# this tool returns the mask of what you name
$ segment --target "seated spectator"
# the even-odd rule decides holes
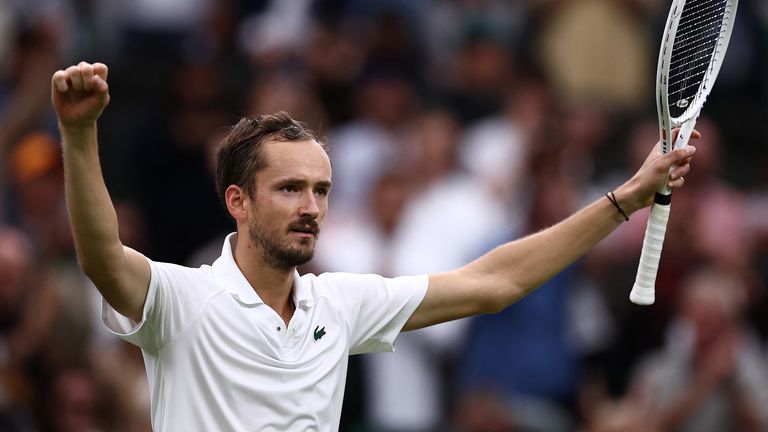
[[[760,350],[750,328],[743,323],[745,289],[741,280],[732,274],[706,269],[695,273],[685,281],[675,321],[668,330],[668,342],[665,348],[648,356],[641,364],[635,375],[631,397],[635,397],[650,410],[647,420],[652,419],[660,430],[708,432],[721,431],[765,431],[766,423],[764,408],[768,402],[768,377]]]

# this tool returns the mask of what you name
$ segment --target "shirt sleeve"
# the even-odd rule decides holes
[[[141,321],[138,323],[122,315],[102,299],[102,321],[109,331],[125,340],[150,352],[156,352],[168,345],[175,336],[184,331],[202,310],[206,302],[214,293],[206,292],[206,286],[203,281],[207,276],[202,268],[196,269],[149,260],[151,275],[146,299],[143,308]]]
[[[350,339],[350,354],[394,351],[394,342],[403,327],[424,298],[428,285],[428,275],[387,278],[377,275],[363,275],[344,273],[329,273],[320,276],[319,280],[324,280],[326,287],[334,302],[342,308],[346,317]]]

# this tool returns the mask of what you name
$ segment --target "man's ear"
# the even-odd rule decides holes
[[[228,187],[225,192],[225,202],[229,213],[235,221],[239,221],[244,220],[247,216],[247,208],[249,204],[247,193],[243,188],[233,184]]]

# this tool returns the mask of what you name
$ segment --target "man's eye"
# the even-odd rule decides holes
[[[320,196],[324,197],[328,195],[328,189],[326,188],[319,188],[316,190],[316,194]]]
[[[297,188],[293,185],[286,185],[281,188],[281,191],[292,193],[297,191]]]

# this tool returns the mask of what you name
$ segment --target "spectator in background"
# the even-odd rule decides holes
[[[503,100],[502,93],[498,91],[506,86],[514,72],[514,59],[503,41],[481,28],[466,36],[464,43],[456,56],[455,65],[450,69],[451,73],[449,84],[443,88],[437,88],[441,102],[457,116],[461,124],[466,124],[494,114],[502,108]]]
[[[39,348],[50,320],[47,318],[50,304],[50,288],[44,283],[44,278],[36,277],[37,266],[31,241],[22,232],[8,226],[0,225],[0,430],[11,432],[27,431],[33,424],[31,407],[34,396],[34,383],[26,364],[36,353]]]
[[[644,32],[643,23],[648,18],[644,10],[632,7],[631,1],[595,0],[540,1],[543,25],[538,29],[537,52],[550,77],[565,101],[571,103],[597,102],[612,108],[626,109],[644,106],[649,89],[649,72],[653,70],[651,63],[653,49],[649,45],[650,40]]]
[[[419,27],[424,29],[424,38],[428,52],[430,81],[450,86],[450,75],[446,76],[445,71],[455,69],[456,56],[467,39],[474,35],[484,34],[500,41],[505,41],[510,48],[518,48],[530,24],[528,14],[531,2],[525,1],[485,0],[481,1],[467,0],[431,1],[430,10],[422,16]]]
[[[369,196],[368,206],[365,211],[354,216],[344,213],[330,214],[325,224],[322,236],[329,241],[319,242],[317,249],[317,255],[312,264],[321,271],[349,271],[359,273],[375,273],[387,276],[393,275],[392,264],[392,243],[401,222],[403,210],[413,195],[415,187],[414,173],[404,169],[398,169],[383,174],[376,180]]]
[[[211,146],[215,145],[213,138],[220,136],[221,126],[230,118],[224,102],[225,89],[229,83],[223,80],[223,65],[215,61],[201,63],[189,61],[179,64],[174,70],[173,86],[170,90],[170,96],[174,104],[168,106],[164,116],[156,118],[136,135],[131,164],[142,168],[140,172],[134,171],[135,193],[135,202],[140,208],[147,227],[147,239],[152,253],[165,259],[180,262],[187,260],[193,252],[210,240],[228,229],[228,220],[220,209],[216,194],[211,186],[213,177],[210,171],[210,160]],[[193,218],[178,219],[178,213],[197,215]],[[155,211],[160,208],[175,211]]]
[[[39,87],[39,82],[59,65],[60,58],[60,40],[63,34],[55,19],[58,11],[54,5],[50,3],[38,9],[20,4],[2,4],[11,2],[2,2],[0,15],[0,35],[3,39],[0,48],[4,60],[0,69],[0,150],[7,151],[11,145],[32,127],[40,123],[46,113],[48,97]]]
[[[268,75],[256,77],[253,81],[247,94],[246,109],[249,115],[256,116],[262,113],[284,110],[298,116],[321,135],[325,133],[329,123],[326,112],[318,99],[314,89],[307,81],[305,74],[296,73],[292,74],[283,74],[273,73]]]
[[[63,182],[63,175],[59,145],[53,135],[42,131],[35,131],[24,136],[15,143],[8,157],[12,192],[18,206],[13,218],[18,220],[18,224],[32,235],[36,244],[40,246],[40,251],[45,259],[54,260],[71,251],[71,235],[67,232],[68,221],[64,205]]]
[[[120,51],[132,58],[157,66],[165,64],[163,57],[173,53],[180,58],[200,47],[195,44],[198,31],[205,28],[206,20],[214,6],[211,0],[140,0],[128,3],[113,2],[113,6],[122,11],[120,27],[122,31]],[[161,75],[153,78],[161,78]]]
[[[501,406],[507,414],[508,430],[555,431],[575,429],[577,391],[581,375],[583,357],[608,342],[606,336],[584,324],[591,320],[605,319],[604,306],[583,303],[587,298],[580,280],[581,265],[573,264],[527,297],[497,314],[472,318],[456,369],[458,426],[461,431],[495,430],[490,426],[483,426],[481,421],[494,423],[498,420],[490,407]],[[575,210],[584,192],[578,183],[569,179],[562,147],[552,144],[547,151],[540,151],[528,165],[532,168],[523,175],[533,182],[531,204],[523,231],[514,234],[515,238],[546,228]],[[575,312],[578,307],[587,308],[588,317]],[[479,401],[493,401],[484,409]],[[492,244],[509,239],[502,237],[492,240]],[[488,415],[470,414],[478,409]]]
[[[263,64],[274,64],[285,60],[284,57],[300,52],[306,42],[309,33],[307,29],[313,25],[310,15],[312,0],[296,0],[290,1],[268,0],[263,8],[241,18],[238,33],[239,44],[248,55]]]
[[[460,168],[458,164],[459,126],[454,116],[442,109],[423,112],[417,119],[404,144],[414,152],[414,158],[409,161],[416,183],[408,201],[404,205],[397,229],[393,232],[390,272],[397,275],[440,271],[450,269],[480,254],[489,239],[505,222],[503,207],[489,186]],[[428,431],[443,428],[446,415],[445,367],[452,365],[453,353],[462,340],[466,322],[455,321],[399,335],[397,356],[371,356],[367,361],[372,423],[384,430],[393,431]],[[466,197],[461,201],[455,200],[456,195]]]
[[[507,206],[506,224],[505,229],[512,235],[516,235],[523,231],[530,198],[530,188],[528,184],[529,162],[536,152],[547,146],[547,130],[551,125],[554,115],[557,109],[552,100],[548,84],[542,78],[524,77],[506,88],[503,110],[489,117],[484,118],[468,125],[463,131],[458,151],[459,164],[474,177],[487,184],[492,194]]]
[[[668,330],[668,339],[665,348],[650,355],[642,361],[636,372],[631,395],[641,407],[645,405],[649,414],[645,419],[649,429],[704,432],[711,431],[762,431],[768,425],[764,408],[768,402],[768,375],[765,368],[765,361],[752,329],[744,322],[744,310],[747,297],[746,287],[740,277],[712,268],[696,271],[683,283],[679,306],[675,319]]]
[[[37,270],[48,277],[51,285],[51,294],[54,299],[53,323],[47,331],[44,358],[54,364],[59,361],[72,361],[86,357],[86,348],[93,334],[92,328],[98,313],[98,297],[93,296],[88,281],[78,267],[65,206],[63,170],[59,146],[52,135],[42,132],[35,132],[24,137],[18,142],[9,156],[11,167],[12,192],[18,199],[17,216],[19,225],[28,233],[33,240],[40,258]]]
[[[48,432],[68,432],[125,431],[114,420],[108,393],[89,368],[77,366],[61,368],[53,372],[43,387],[42,402],[39,412],[39,419],[42,430]]]
[[[334,129],[329,132],[329,141],[333,143],[332,162],[337,185],[334,190],[335,211],[358,213],[365,207],[367,196],[375,179],[394,165],[412,157],[412,149],[405,145],[405,136],[415,109],[414,90],[410,82],[396,70],[369,70],[360,86],[358,96],[358,106],[359,117]]]
[[[343,20],[340,16],[319,21],[302,55],[303,60],[318,98],[327,113],[331,125],[336,125],[346,123],[356,116],[358,109],[355,103],[355,96],[359,77],[364,66],[366,55],[362,31],[355,22]]]
[[[113,343],[108,346],[104,344],[94,347],[95,353],[91,357],[88,367],[76,372],[83,372],[87,373],[86,380],[96,383],[99,391],[109,399],[98,402],[99,409],[108,412],[112,425],[110,431],[119,432],[151,432],[152,428],[149,414],[151,410],[150,401],[150,391],[143,361],[140,351],[130,344]],[[92,413],[101,416],[102,412]]]
[[[695,172],[688,178],[691,192],[688,196],[693,202],[694,209],[690,223],[695,234],[694,241],[691,245],[702,258],[725,271],[743,275],[750,297],[755,292],[755,273],[751,268],[751,257],[753,253],[754,243],[748,231],[747,206],[745,195],[724,178],[725,145],[720,127],[710,117],[704,117],[697,122],[697,128],[707,135],[698,145],[702,151],[702,172]]]
[[[406,143],[414,152],[415,157],[410,163],[418,182],[416,192],[405,207],[400,226],[396,234],[395,255],[393,265],[395,274],[414,274],[432,269],[447,269],[480,253],[490,238],[498,233],[499,229],[507,229],[505,208],[491,185],[462,168],[458,163],[459,127],[457,119],[449,112],[442,110],[426,111],[418,118],[413,131]],[[456,195],[464,197],[462,201],[455,200]],[[463,230],[455,230],[460,225]]]
[[[0,2],[0,54],[3,60],[0,66],[0,216],[6,216],[6,208],[12,201],[6,202],[7,180],[4,174],[9,168],[7,160],[8,153],[13,145],[32,129],[45,122],[45,117],[48,100],[46,92],[42,90],[39,84],[45,77],[55,70],[60,59],[58,40],[60,34],[50,18],[44,14],[36,20],[23,16],[20,6],[13,7]]]

